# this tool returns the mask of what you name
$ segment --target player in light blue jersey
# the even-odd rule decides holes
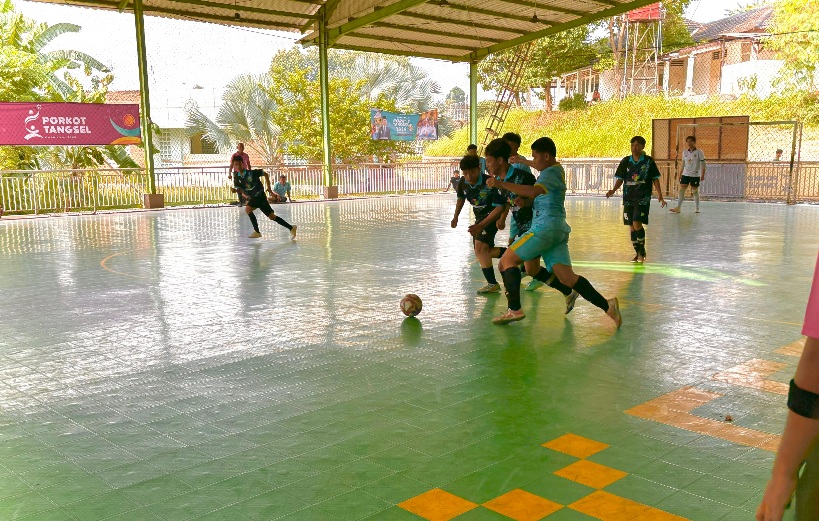
[[[521,273],[520,263],[540,256],[547,266],[533,276],[539,280],[552,281],[556,278],[559,283],[574,290],[587,300],[604,311],[620,328],[622,321],[617,298],[607,299],[594,289],[587,279],[574,273],[568,249],[568,241],[571,230],[566,221],[565,203],[565,172],[556,159],[556,146],[549,137],[541,137],[532,144],[533,166],[540,171],[537,183],[533,186],[513,184],[490,178],[487,185],[512,192],[523,197],[533,198],[533,220],[530,230],[513,243],[501,257],[499,265],[509,303],[507,312],[492,321],[497,324],[506,324],[524,319],[526,314],[521,310],[520,297]]]

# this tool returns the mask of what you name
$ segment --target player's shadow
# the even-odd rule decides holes
[[[401,337],[405,344],[411,346],[417,346],[420,344],[423,334],[423,327],[421,321],[414,317],[407,317],[402,321],[401,328]]]

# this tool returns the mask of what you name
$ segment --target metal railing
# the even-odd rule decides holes
[[[147,193],[148,181],[146,173],[140,169],[100,169],[96,170],[0,171],[0,206],[8,213],[47,213],[142,207],[142,194]],[[819,162],[797,162],[792,172],[788,163],[768,162],[708,163],[707,180],[700,189],[705,198],[781,202],[819,202]],[[391,164],[337,165],[333,173],[341,196],[357,196],[440,192],[448,188],[453,170],[457,168],[457,159]],[[200,205],[229,203],[236,200],[226,167],[222,166],[160,168],[155,171],[157,191],[164,195],[166,205]],[[620,159],[572,159],[561,161],[566,173],[567,194],[572,195],[604,195],[614,184],[614,175]],[[291,194],[295,200],[320,199],[323,190],[321,165],[293,166],[274,165],[261,167],[270,173],[272,183],[282,173],[292,185]],[[659,162],[663,193],[673,196],[677,193],[677,180],[673,162]]]

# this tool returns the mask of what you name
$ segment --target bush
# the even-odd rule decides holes
[[[583,94],[579,93],[575,93],[572,97],[568,97],[564,98],[559,102],[558,107],[560,111],[569,111],[583,109],[587,108],[587,103]]]

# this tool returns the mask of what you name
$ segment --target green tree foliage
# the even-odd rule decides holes
[[[272,164],[281,160],[281,154],[279,140],[280,128],[275,122],[273,117],[277,111],[277,105],[268,92],[272,84],[270,74],[260,75],[241,75],[235,78],[229,83],[223,96],[221,105],[214,122],[209,118],[195,104],[187,108],[187,129],[190,134],[202,133],[203,137],[216,144],[221,153],[230,153],[237,142],[243,142],[248,149],[261,156],[266,163]]]
[[[292,69],[274,60],[270,73],[271,80],[265,91],[278,109],[271,116],[273,123],[280,129],[279,140],[282,153],[302,158],[312,162],[320,162],[323,158],[323,141],[320,112],[320,87],[318,78],[310,79],[309,69]],[[351,162],[369,159],[373,156],[383,157],[395,152],[407,152],[409,147],[405,143],[388,141],[375,141],[370,139],[370,106],[375,105],[385,110],[397,110],[395,103],[382,94],[373,99],[361,95],[362,90],[368,88],[365,79],[354,83],[347,77],[332,77],[329,82],[330,124],[332,131],[332,146],[334,158],[340,162]]]
[[[456,86],[452,88],[446,97],[446,101],[452,103],[466,103],[467,99],[466,93],[461,88]]]
[[[63,34],[79,32],[81,28],[73,24],[62,23],[51,25],[34,21],[17,12],[11,0],[1,0],[0,5],[0,101],[55,101],[89,103],[103,103],[109,85],[113,79],[111,72],[106,66],[88,54],[73,50],[60,49],[47,51],[46,47]],[[113,164],[123,167],[135,167],[139,166],[125,153],[123,146],[100,147],[0,147],[0,169],[61,168],[87,168]]]
[[[814,1],[808,2],[801,0],[780,0],[774,4],[774,25],[770,31],[776,35],[768,40],[767,45],[771,48],[776,50],[780,58],[785,61],[785,68],[783,78],[794,87],[805,90],[815,90],[819,77],[817,69],[819,62],[819,3]]]

